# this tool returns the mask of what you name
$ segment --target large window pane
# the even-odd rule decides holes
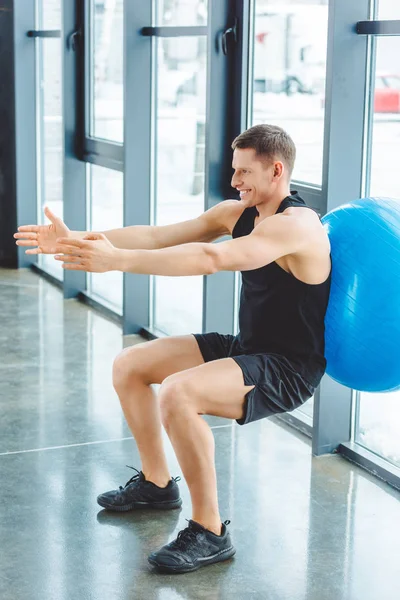
[[[374,80],[375,86],[373,97],[373,110],[372,153],[370,179],[370,193],[374,196],[386,196],[400,199],[400,194],[398,184],[398,171],[400,152],[400,63],[398,58],[400,54],[400,37],[377,38],[376,67]]]
[[[91,0],[91,26],[87,29],[91,34],[89,53],[91,64],[90,69],[91,73],[90,82],[90,120],[89,135],[122,143],[123,139],[123,0]]]
[[[300,3],[296,0],[288,0],[282,4],[272,0],[255,0],[255,7],[252,110],[250,117],[250,124],[269,123],[283,127],[292,137],[297,147],[297,159],[293,178],[300,181],[321,185],[322,181],[322,167],[324,119],[328,9],[328,0],[310,0]]]
[[[62,109],[62,74],[61,39],[36,39],[36,62],[37,86],[36,90],[38,111],[37,129],[38,223],[45,223],[43,209],[46,205],[58,216],[63,217],[63,132]],[[42,6],[41,2],[37,4],[37,14],[38,28],[57,29],[61,27],[61,0],[48,0]],[[53,256],[39,256],[39,266],[59,279],[63,279],[63,271],[60,263],[54,260]]]
[[[400,438],[399,434],[400,418],[400,392],[394,392],[385,394],[373,393],[375,394],[363,393],[359,394],[359,412],[358,427],[356,433],[356,441],[375,453],[400,466]]]
[[[206,38],[190,37],[158,40],[156,123],[155,180],[155,224],[160,225],[182,221],[196,217],[204,211],[205,112],[206,108]],[[181,334],[202,330],[202,301],[203,277],[179,277],[178,278],[158,277],[154,278],[154,311],[153,326],[169,334]]]
[[[92,231],[100,232],[106,230],[119,228],[123,227],[123,173],[91,164],[88,168],[88,193],[89,211],[88,220]],[[123,274],[119,270],[106,273],[96,273],[89,275],[89,293],[101,302],[122,315],[123,293]]]
[[[206,25],[207,23],[208,7],[208,0],[157,0],[156,24],[159,26],[185,26]]]
[[[61,0],[37,0],[38,18],[38,22],[40,29],[53,30],[61,29],[62,25],[61,6]]]
[[[371,109],[373,111],[372,148],[370,172],[366,174],[370,181],[370,194],[374,196],[387,196],[400,199],[397,182],[398,160],[400,153],[400,66],[397,58],[400,52],[400,37],[383,37],[376,40],[376,65],[372,80],[373,87]],[[398,434],[400,419],[400,392],[381,394],[377,393],[371,394],[362,392],[357,397],[359,415],[355,437],[356,441],[377,454],[400,466],[400,439]],[[398,6],[388,0],[379,0],[379,18],[393,19],[400,18]]]
[[[400,4],[399,0],[377,0],[378,4],[378,19],[385,20],[400,20]]]

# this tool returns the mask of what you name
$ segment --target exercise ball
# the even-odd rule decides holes
[[[367,392],[389,392],[400,388],[400,200],[381,198],[364,198],[341,206],[325,215],[322,220],[330,239],[332,264],[332,275],[330,296],[325,321],[325,354],[327,361],[327,374],[335,380],[348,387]]]

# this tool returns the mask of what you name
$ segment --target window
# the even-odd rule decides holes
[[[157,0],[157,13],[156,22],[158,26],[190,26],[207,25],[208,9],[208,0]]]
[[[157,51],[156,72],[155,162],[154,166],[155,188],[154,219],[156,226],[179,222],[197,217],[204,211],[204,175],[207,50],[205,35],[189,37],[159,38],[156,42]],[[154,277],[154,310],[153,323],[154,327],[168,334],[178,335],[202,330],[203,276],[189,277]]]
[[[375,87],[372,91],[371,108],[373,112],[373,125],[371,133],[371,161],[370,170],[368,174],[370,194],[374,196],[385,196],[400,199],[400,194],[397,180],[398,158],[400,154],[400,65],[398,59],[400,52],[400,37],[382,37],[377,39],[376,48]]]
[[[119,142],[123,142],[123,0],[102,1],[98,0],[91,0],[90,4],[91,16],[88,30],[90,34],[89,54],[90,60],[90,114],[89,135],[95,137]]]
[[[87,197],[89,209],[88,222],[90,231],[100,232],[106,230],[119,228],[123,227],[123,176],[121,172],[94,165],[88,165],[88,193]],[[89,275],[89,293],[118,313],[122,314],[123,296],[123,273],[118,271],[112,271],[105,273],[94,273]]]
[[[384,20],[400,20],[400,5],[398,0],[376,0],[378,7],[377,19]]]
[[[371,394],[364,392],[358,395],[358,420],[356,430],[356,441],[365,447],[395,464],[400,465],[399,411],[400,392],[396,392],[384,394],[375,393]]]
[[[371,196],[385,196],[400,199],[397,180],[398,160],[400,153],[400,66],[397,58],[400,52],[400,37],[378,37],[376,41],[376,64],[372,79],[376,83],[371,92],[371,108],[373,120],[372,130],[368,133],[371,137],[371,162],[367,171],[367,188]],[[400,465],[400,443],[398,431],[400,391],[383,394],[357,393],[357,418],[355,436],[356,441],[365,447],[393,463]],[[394,18],[395,5],[388,0],[379,0],[379,18]]]
[[[293,179],[318,185],[322,185],[322,169],[327,41],[328,1],[315,0],[307,3],[301,3],[291,0],[281,4],[273,0],[255,0],[253,44],[252,84],[250,88],[251,99],[250,124],[269,123],[282,127],[292,136],[297,148],[297,158]]]

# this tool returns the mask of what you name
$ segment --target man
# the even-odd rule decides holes
[[[280,127],[258,124],[234,139],[232,186],[240,193],[240,200],[223,201],[194,220],[161,227],[134,226],[98,234],[71,231],[47,209],[52,225],[20,227],[17,236],[19,246],[38,246],[28,253],[54,253],[65,269],[104,272],[111,270],[167,276],[210,275],[222,270],[243,272],[239,318],[240,332],[237,337],[215,333],[190,335],[154,340],[124,350],[115,360],[113,382],[140,454],[143,469],[123,487],[100,495],[97,502],[103,507],[115,511],[135,510],[143,507],[169,509],[181,507],[177,480],[170,477],[162,441],[162,424],[170,438],[190,491],[193,511],[192,519],[175,541],[150,555],[149,562],[159,570],[174,573],[191,571],[203,566],[230,558],[235,552],[225,523],[221,524],[218,506],[213,434],[201,415],[207,414],[233,419],[242,424],[294,409],[311,397],[325,370],[324,345],[324,318],[328,302],[331,268],[329,239],[315,212],[307,208],[297,192],[290,193],[289,183],[295,160],[295,148],[292,140]],[[209,243],[228,234],[234,239],[214,244]],[[161,384],[157,400],[150,384]]]

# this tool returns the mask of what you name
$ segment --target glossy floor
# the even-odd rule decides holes
[[[164,576],[153,573],[147,562],[147,553],[169,541],[190,517],[190,502],[187,487],[182,483],[183,508],[179,511],[112,515],[98,508],[96,494],[125,483],[132,475],[125,465],[139,466],[137,450],[123,419],[111,381],[111,363],[123,344],[119,328],[74,300],[64,301],[60,291],[29,271],[0,271],[0,424],[0,596],[1,600],[179,600],[183,599],[342,600],[398,600],[400,596],[400,494],[338,456],[312,458],[309,440],[269,419],[242,428],[217,418],[208,419],[215,434],[221,512],[224,519],[231,519],[230,529],[237,549],[236,559],[186,575]],[[173,475],[181,473],[170,446],[166,442]],[[127,344],[140,341],[135,337],[125,340]]]

